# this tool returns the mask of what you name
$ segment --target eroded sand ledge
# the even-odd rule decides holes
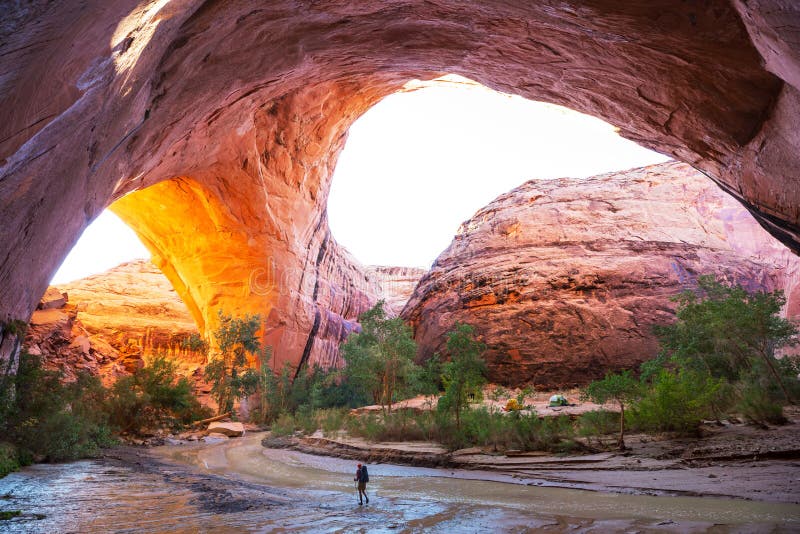
[[[718,497],[800,504],[800,409],[792,407],[787,410],[790,421],[787,425],[765,428],[741,424],[705,427],[702,438],[658,439],[644,435],[633,435],[625,439],[630,449],[624,453],[612,452],[566,456],[537,453],[494,454],[475,448],[449,453],[437,444],[415,442],[371,443],[355,438],[328,439],[319,435],[299,438],[265,438],[264,447],[290,449],[304,453],[363,461],[372,464],[399,464],[471,471],[465,478],[509,482],[521,484],[631,494]]]

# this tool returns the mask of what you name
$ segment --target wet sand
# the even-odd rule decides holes
[[[29,467],[0,480],[0,510],[22,509],[23,516],[0,524],[0,531],[7,532],[312,532],[631,532],[800,532],[800,509],[799,505],[711,498],[634,495],[526,485],[509,475],[473,470],[449,470],[371,463],[370,505],[358,506],[352,478],[354,461],[310,455],[290,450],[265,449],[261,444],[264,435],[256,433],[214,444],[196,443],[152,448],[119,448],[99,460]]]
[[[800,529],[800,505],[738,501],[728,499],[675,496],[663,497],[528,485],[524,480],[503,473],[457,469],[440,469],[383,464],[370,464],[372,501],[369,510],[389,521],[399,521],[400,531],[414,531],[400,526],[410,521],[424,528],[469,527],[476,521],[476,531],[511,531],[539,528],[564,532],[579,529],[661,531],[737,531],[742,528],[790,531]],[[204,471],[271,487],[291,488],[308,496],[309,502],[316,498],[355,500],[352,476],[354,461],[313,455],[285,449],[264,449],[260,443],[262,435],[252,434],[217,446],[190,445],[155,449],[153,453],[163,459],[197,467]],[[415,509],[413,518],[402,512],[407,505]]]

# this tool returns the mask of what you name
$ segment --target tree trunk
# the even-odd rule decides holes
[[[618,445],[620,451],[624,451],[626,449],[624,441],[624,404],[620,403],[621,412],[620,413],[620,433]]]
[[[778,384],[782,391],[788,404],[793,404],[793,402],[788,391],[780,377],[772,362],[768,354],[761,352],[761,355],[765,362],[768,366]]]

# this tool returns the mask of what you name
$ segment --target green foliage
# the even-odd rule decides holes
[[[0,520],[8,520],[21,515],[23,511],[19,510],[7,510],[5,511],[0,511]]]
[[[712,418],[718,413],[718,407],[726,403],[727,388],[725,379],[711,377],[707,373],[692,369],[680,368],[676,370],[663,369],[656,374],[642,398],[631,409],[631,422],[634,427],[647,431],[668,431],[686,434],[695,434],[701,420]]]
[[[61,461],[96,456],[101,449],[116,444],[113,430],[137,432],[143,427],[157,424],[186,422],[205,416],[186,379],[176,380],[173,364],[160,357],[130,376],[121,378],[111,389],[104,388],[97,377],[81,373],[74,382],[63,382],[60,373],[44,370],[38,357],[22,353],[16,375],[12,375],[13,387],[0,400],[2,415],[0,419],[0,434],[17,448],[17,462],[28,463],[34,460]]]
[[[452,331],[448,333],[447,352],[450,359],[443,367],[442,377],[445,388],[445,394],[439,400],[438,407],[440,411],[451,412],[455,415],[456,427],[460,428],[462,411],[469,405],[471,395],[476,398],[481,392],[481,388],[486,382],[485,376],[486,368],[482,355],[486,348],[484,344],[474,339],[474,328],[469,325],[457,323]]]
[[[421,394],[430,397],[437,395],[443,389],[442,382],[442,363],[439,354],[435,354],[420,365],[413,366],[411,377],[411,381],[412,391],[417,394]]]
[[[778,365],[775,356],[777,350],[796,344],[797,327],[780,316],[780,311],[787,301],[782,291],[749,293],[741,287],[724,285],[710,276],[701,276],[698,281],[698,290],[682,292],[676,299],[678,303],[676,323],[655,329],[665,353],[672,363],[684,368],[704,372],[713,377],[724,378],[732,383],[738,381],[756,365],[761,363],[780,389],[787,403],[792,401],[789,388],[777,370]]]
[[[273,436],[288,436],[293,435],[297,428],[297,424],[293,415],[286,413],[282,413],[272,425],[271,430]]]
[[[625,407],[640,397],[641,391],[639,383],[631,374],[629,370],[616,374],[608,374],[601,380],[590,383],[584,390],[583,395],[587,398],[597,403],[602,404],[608,402],[614,402],[620,407],[619,424],[619,437],[618,444],[621,451],[625,449],[624,439],[625,423]]]
[[[783,422],[781,400],[788,403],[800,393],[800,383],[797,378],[798,363],[794,357],[775,358],[776,351],[796,344],[797,328],[778,314],[786,301],[781,291],[748,293],[742,287],[725,285],[708,276],[701,276],[696,291],[687,291],[678,295],[677,321],[673,324],[655,328],[663,348],[656,358],[642,364],[638,385],[628,371],[591,384],[585,391],[586,396],[598,402],[613,400],[619,403],[622,413],[620,419],[620,444],[622,444],[625,419],[636,429],[652,432],[670,431],[685,434],[695,434],[702,420],[721,417],[729,413],[740,414],[752,422]],[[582,435],[594,432],[595,420],[589,419],[582,423]],[[630,407],[627,419],[624,414],[625,404]]]
[[[209,416],[208,410],[202,407],[192,392],[191,384],[186,377],[177,378],[175,364],[162,355],[157,355],[149,364],[138,369],[130,376],[120,378],[110,389],[107,402],[109,421],[113,427],[119,431],[129,433],[137,433],[143,429],[164,425],[175,427]]]
[[[577,433],[582,436],[587,437],[613,434],[619,430],[619,420],[620,416],[618,413],[605,410],[594,410],[596,411],[586,412],[580,416],[577,423]]]
[[[734,403],[733,410],[750,422],[762,423],[782,424],[786,422],[781,403],[777,400],[782,398],[780,390],[761,364],[756,366],[733,386],[734,394]],[[793,386],[794,394],[797,394],[797,380],[793,380],[796,374],[791,363],[781,361],[780,370],[784,377],[786,383]]]
[[[15,446],[9,443],[4,442],[0,442],[0,478],[2,478],[9,473],[17,470],[20,466],[20,464],[17,450]]]
[[[211,392],[217,402],[219,414],[232,412],[235,401],[245,397],[255,391],[258,381],[257,372],[248,367],[248,357],[255,359],[261,349],[261,343],[257,333],[260,327],[260,315],[246,315],[242,318],[234,318],[219,311],[220,327],[213,333],[219,353],[205,367],[205,377],[212,385]]]
[[[207,353],[209,348],[207,343],[200,334],[196,333],[192,333],[180,342],[180,346],[184,349],[202,353]]]
[[[401,396],[411,391],[416,345],[409,327],[399,318],[388,318],[383,308],[383,301],[379,301],[373,308],[362,314],[359,319],[362,329],[360,333],[351,334],[341,348],[342,355],[346,363],[345,372],[346,380],[357,388],[361,393],[372,398],[373,402],[380,405],[390,412],[393,403]]]
[[[652,386],[633,418],[642,428],[693,432],[702,418],[717,417],[733,411],[754,422],[779,422],[783,420],[781,402],[791,402],[800,392],[795,359],[791,357],[776,359],[776,351],[797,344],[797,327],[779,315],[786,301],[782,291],[749,293],[740,287],[721,284],[712,277],[704,276],[699,279],[697,291],[686,291],[678,296],[677,320],[674,324],[656,328],[663,349],[656,359],[642,366],[642,382]],[[679,401],[681,395],[689,396],[689,401]]]
[[[97,378],[82,373],[74,383],[62,383],[60,373],[44,370],[38,357],[22,353],[16,374],[9,376],[10,387],[2,391],[0,427],[0,435],[17,447],[19,463],[28,463],[34,458],[52,461],[61,461],[96,455],[102,447],[110,446],[114,443],[107,421],[107,416],[103,408],[106,392]]]
[[[558,452],[571,448],[574,429],[567,416],[540,418],[533,412],[516,411],[507,414],[490,411],[483,407],[475,409],[467,409],[463,411],[460,427],[454,418],[443,418],[439,412],[439,439],[448,449],[453,450],[474,446],[492,446],[495,450],[504,449],[512,449],[526,451],[536,450]]]

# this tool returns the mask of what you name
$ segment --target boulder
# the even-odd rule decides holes
[[[244,433],[244,425],[239,422],[213,422],[209,424],[208,429],[209,434],[214,433],[222,434],[228,437],[241,437]]]
[[[68,303],[68,293],[59,291],[56,287],[48,287],[45,293],[37,307],[38,310],[55,309],[63,308]]]

